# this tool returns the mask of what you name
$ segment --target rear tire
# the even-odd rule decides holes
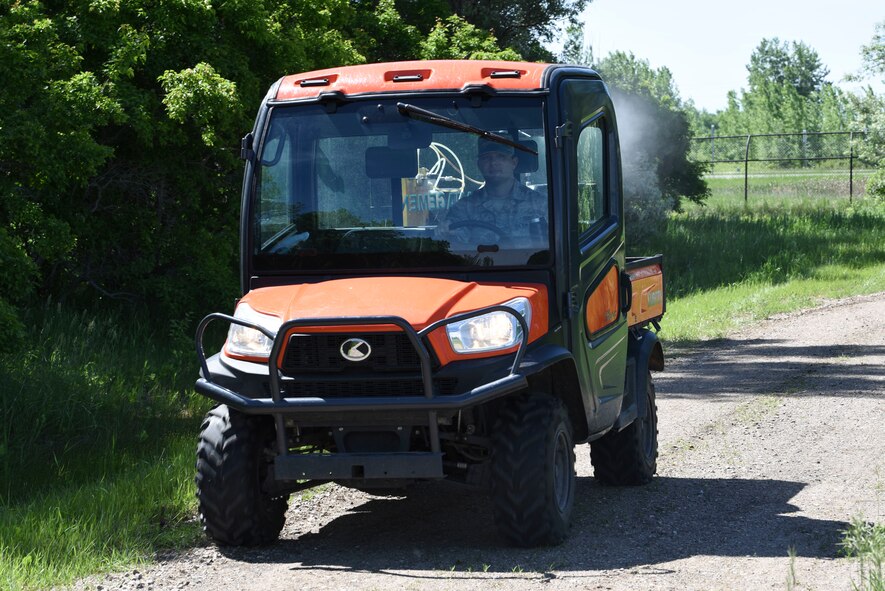
[[[276,541],[285,521],[288,497],[273,497],[263,489],[273,451],[274,427],[270,418],[248,416],[220,405],[209,412],[203,422],[197,451],[196,482],[200,516],[204,531],[213,540],[224,545],[259,545]]]
[[[500,412],[495,430],[491,477],[495,524],[500,534],[511,544],[524,547],[560,544],[566,537],[573,507],[576,481],[574,447],[571,423],[566,409],[561,401],[549,395],[517,398]]]
[[[649,372],[647,383],[647,412],[644,418],[638,418],[621,432],[611,432],[591,443],[591,460],[596,478],[601,484],[619,486],[648,484],[656,472],[656,459],[658,454],[657,427],[657,412],[655,398],[655,389]]]

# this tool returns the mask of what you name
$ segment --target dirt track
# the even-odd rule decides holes
[[[722,341],[706,344],[698,351],[681,351],[656,378],[659,411],[660,449],[657,480],[642,488],[601,488],[592,477],[588,446],[578,446],[578,498],[570,537],[563,546],[529,551],[503,547],[494,532],[486,500],[445,484],[420,485],[406,498],[375,497],[332,486],[309,499],[292,501],[282,542],[262,549],[219,549],[209,546],[162,559],[149,569],[81,581],[78,589],[192,589],[277,591],[320,589],[615,589],[850,589],[857,567],[839,555],[840,533],[854,515],[882,522],[885,510],[885,294],[830,303],[819,309],[771,319]]]

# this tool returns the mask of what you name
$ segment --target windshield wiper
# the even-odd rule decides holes
[[[407,103],[398,102],[397,107],[400,114],[407,117],[448,128],[470,133],[477,135],[487,140],[507,145],[519,150],[532,154],[537,155],[537,151],[501,135],[464,123],[455,120],[415,106]]]

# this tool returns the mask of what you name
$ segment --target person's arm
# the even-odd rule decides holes
[[[469,237],[469,233],[463,230],[452,230],[450,226],[454,223],[470,219],[470,200],[474,194],[472,193],[455,202],[441,215],[435,231],[435,237],[445,240],[460,241],[466,241]]]

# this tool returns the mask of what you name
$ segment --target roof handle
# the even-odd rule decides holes
[[[398,75],[394,76],[392,80],[396,83],[403,82],[419,82],[424,80],[424,75],[420,74]]]
[[[522,73],[517,70],[503,70],[499,71],[493,71],[489,76],[494,79],[507,78],[521,78]]]
[[[328,86],[330,82],[328,78],[323,78],[319,79],[308,79],[300,81],[300,86],[305,87]]]

